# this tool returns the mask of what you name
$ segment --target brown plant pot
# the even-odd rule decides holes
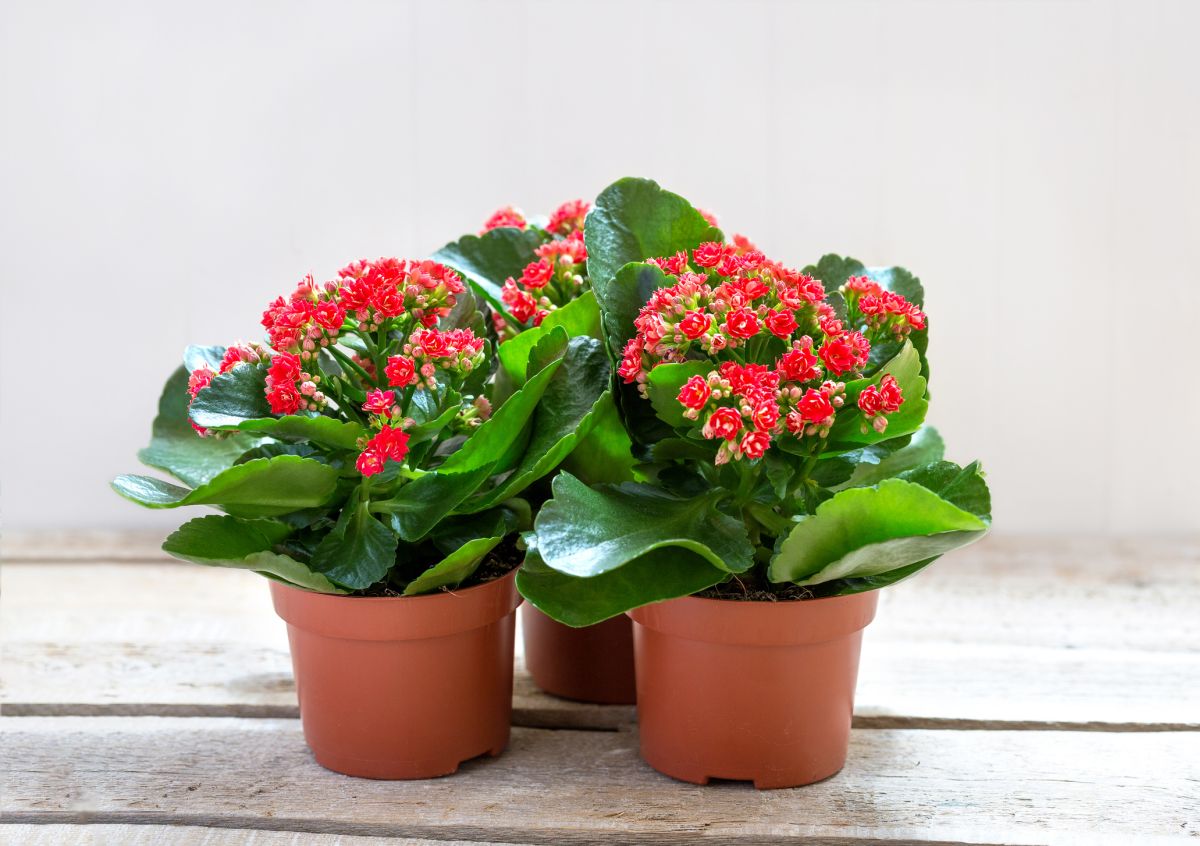
[[[436,777],[456,772],[461,762],[484,754],[499,755],[508,743],[511,712],[515,609],[521,600],[514,585],[515,571],[502,578],[456,592],[393,598],[348,597],[320,594],[272,581],[270,587],[276,612],[286,621],[305,739],[320,765],[343,774],[378,779],[410,779]]]
[[[537,686],[548,693],[573,700],[603,704],[633,704],[636,700],[632,630],[632,622],[623,614],[592,626],[575,628],[559,623],[527,603],[521,608],[525,660],[526,666]]]
[[[638,715],[642,757],[656,770],[683,781],[705,784],[712,778],[752,781],[758,789],[799,786],[831,777],[843,767],[847,754],[862,631],[875,615],[877,593],[804,601],[759,602],[718,600],[687,597],[650,605],[628,612],[634,621]]]

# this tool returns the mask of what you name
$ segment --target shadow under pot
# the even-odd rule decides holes
[[[874,619],[877,591],[847,596],[803,601],[755,602],[685,597],[633,609],[639,733],[642,758],[658,771],[683,781],[705,784],[711,779],[750,780],[759,789],[801,786],[835,775],[846,762],[863,629]]]
[[[348,775],[379,779],[419,779],[451,774],[466,760],[485,754],[497,757],[508,744],[511,720],[515,610],[521,600],[514,586],[515,570],[501,578],[463,590],[408,597],[367,598],[319,594],[274,581],[270,585],[275,611],[286,621],[305,740],[321,766]]]
[[[602,704],[634,704],[636,697],[632,628],[630,618],[621,615],[591,626],[575,628],[557,622],[527,602],[521,610],[525,664],[536,685],[547,693],[572,700]]]

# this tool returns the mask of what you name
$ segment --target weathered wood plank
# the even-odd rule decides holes
[[[746,784],[726,783],[702,787],[675,782],[652,771],[636,755],[636,732],[585,732],[514,729],[512,746],[502,758],[471,761],[455,777],[421,782],[376,782],[347,778],[323,770],[311,760],[294,719],[66,718],[0,718],[4,744],[2,813],[7,823],[93,823],[203,826],[421,838],[565,844],[696,842],[711,844],[771,843],[807,838],[824,843],[960,843],[1149,842],[1188,837],[1200,828],[1200,733],[1120,733],[873,730],[854,732],[850,761],[843,773],[823,783],[796,790],[756,792]]]
[[[990,539],[883,593],[879,617],[866,634],[855,724],[866,727],[955,727],[1169,729],[1200,728],[1200,544],[1186,541],[1142,545],[1037,539]],[[250,573],[178,564],[44,563],[7,564],[0,572],[0,633],[5,649],[0,705],[7,714],[115,714],[295,716],[295,701],[283,625],[273,613],[263,581]],[[614,729],[633,718],[631,707],[579,705],[537,692],[518,662],[514,704],[516,725]]]
[[[20,532],[7,532],[0,536],[0,560],[7,562],[42,561],[136,561],[166,561],[173,560],[160,549],[166,533],[66,529],[56,531]]]
[[[364,836],[189,826],[84,824],[80,825],[58,824],[19,824],[8,825],[0,823],[0,842],[12,846],[522,846],[518,844],[483,843],[479,841],[453,841],[406,838],[384,838]]]

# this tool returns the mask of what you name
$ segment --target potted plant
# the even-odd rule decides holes
[[[276,611],[287,622],[305,738],[320,763],[342,773],[376,778],[419,778],[451,773],[467,758],[502,752],[509,736],[515,608],[516,534],[531,522],[524,490],[554,468],[588,430],[591,406],[609,389],[609,364],[598,341],[551,329],[524,353],[521,385],[498,388],[495,338],[477,301],[455,271],[438,262],[384,259],[352,263],[323,285],[307,276],[290,295],[273,301],[262,316],[268,343],[188,348],[184,365],[166,382],[150,445],[139,454],[143,463],[174,475],[184,486],[145,476],[119,476],[112,484],[118,493],[150,509],[208,504],[225,513],[191,519],[168,538],[162,548],[178,558],[209,565],[251,569],[268,577]]]
[[[561,205],[547,218],[528,218],[513,206],[499,209],[489,217],[479,235],[467,235],[439,250],[434,257],[461,272],[479,295],[490,303],[499,343],[502,383],[520,385],[527,351],[556,326],[574,336],[601,338],[600,312],[587,277],[584,221],[590,207],[584,200],[570,200]],[[612,704],[632,704],[635,694],[631,621],[622,614],[587,628],[566,627],[527,604],[521,608],[525,663],[535,683],[547,693],[576,700]],[[632,480],[633,461],[628,440],[609,394],[593,406],[590,431],[563,461],[577,477],[596,482]]]
[[[913,574],[944,553],[982,537],[990,523],[990,497],[978,464],[962,467],[943,460],[941,439],[923,424],[928,407],[927,321],[920,282],[901,268],[866,268],[854,260],[830,255],[799,271],[770,260],[740,235],[730,243],[686,201],[647,180],[624,179],[604,191],[587,220],[588,274],[600,305],[609,353],[619,364],[619,413],[641,459],[635,483],[588,485],[564,472],[554,480],[553,498],[540,509],[517,587],[540,610],[569,625],[588,625],[627,611],[634,621],[641,754],[656,769],[683,780],[744,779],[766,788],[804,784],[833,775],[845,762],[862,630],[874,616],[878,589]]]

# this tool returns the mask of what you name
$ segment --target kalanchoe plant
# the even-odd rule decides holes
[[[554,480],[554,497],[537,514],[532,550],[517,582],[531,602],[563,622],[583,626],[649,602],[710,590],[713,595],[765,598],[807,598],[867,591],[911,575],[943,553],[981,538],[990,524],[990,498],[978,464],[961,467],[943,460],[941,439],[923,424],[928,408],[927,324],[920,281],[901,268],[867,268],[853,259],[830,256],[799,271],[769,259],[740,235],[729,244],[706,216],[648,180],[627,179],[602,193],[586,224],[589,276],[599,302],[607,345],[618,370],[620,417],[638,451],[637,483],[589,486],[566,473]]]
[[[269,344],[188,348],[184,364],[166,384],[150,445],[139,454],[144,463],[174,475],[188,488],[145,476],[120,476],[112,483],[118,493],[149,508],[213,505],[226,513],[193,519],[168,538],[163,548],[176,557],[207,564],[247,568],[308,589],[324,592],[420,593],[467,582],[490,552],[529,522],[529,505],[519,497],[528,486],[552,470],[591,429],[591,408],[609,389],[609,366],[597,340],[571,339],[563,328],[548,328],[511,363],[522,379],[496,395],[497,358],[483,311],[456,271],[438,262],[382,259],[352,263],[323,285],[307,276],[289,296],[276,299],[262,316]]]

